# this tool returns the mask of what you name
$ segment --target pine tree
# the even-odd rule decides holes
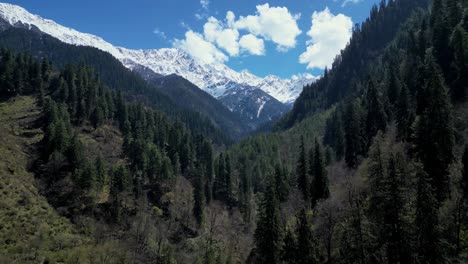
[[[275,167],[275,172],[274,176],[275,182],[275,188],[278,200],[281,202],[283,202],[287,200],[289,192],[288,187],[285,171],[285,169],[284,171],[278,163]]]
[[[386,127],[387,117],[376,86],[372,80],[369,80],[367,88],[367,101],[366,99],[367,109],[366,129],[367,137],[367,146],[370,146],[372,139],[377,133],[379,131],[385,131]]]
[[[434,189],[432,187],[431,178],[426,174],[422,168],[418,168],[417,171],[418,185],[416,207],[416,216],[415,225],[417,229],[417,258],[419,263],[428,263],[430,264],[443,263],[443,254],[442,245],[440,239],[438,216],[439,213],[438,208],[438,204]]]
[[[203,180],[204,171],[203,167],[199,166],[195,170],[194,181],[195,181],[193,193],[194,200],[193,209],[193,214],[199,226],[201,224],[203,220],[203,214],[205,198],[204,195],[204,178]]]
[[[432,56],[429,52],[426,61],[427,72],[430,73],[429,78],[426,84],[425,92],[428,100],[428,104],[417,122],[414,142],[415,140],[416,150],[426,172],[431,179],[432,184],[436,189],[437,199],[441,201],[448,196],[448,167],[454,157],[452,151],[454,144],[454,131],[452,121],[451,105],[447,89],[443,79]]]
[[[221,153],[218,158],[217,161],[217,170],[214,184],[213,193],[214,198],[218,200],[224,200],[225,190],[225,185],[224,187],[225,181],[226,173],[225,160],[224,155],[225,154]]]
[[[354,168],[358,165],[358,161],[359,155],[362,150],[361,125],[361,120],[359,107],[357,102],[352,102],[347,105],[345,114],[344,118],[345,136],[345,159],[346,163],[349,167]]]
[[[307,163],[305,144],[303,136],[301,136],[301,140],[299,154],[299,158],[297,164],[296,170],[297,176],[297,184],[298,188],[302,193],[303,198],[306,202],[310,200],[310,183],[308,173],[308,161]]]
[[[403,84],[399,98],[397,100],[396,109],[396,113],[397,131],[399,139],[408,140],[412,132],[411,126],[414,121],[414,114],[411,108],[411,100],[409,92],[407,87]]]
[[[292,229],[291,228],[287,228],[284,239],[283,243],[284,245],[282,249],[281,260],[287,263],[293,264],[297,263],[297,257],[298,247],[295,235]]]
[[[312,180],[311,187],[312,205],[314,206],[319,200],[323,199],[327,199],[329,196],[329,191],[327,173],[325,167],[325,163],[323,157],[323,153],[320,145],[317,139],[315,141],[314,159],[313,164],[314,162],[313,170],[314,172]]]
[[[320,263],[319,252],[319,248],[318,241],[313,232],[312,227],[309,220],[305,209],[302,209],[299,214],[296,226],[297,245],[296,258],[295,263],[306,264],[311,264]]]
[[[451,38],[450,45],[454,52],[454,57],[453,66],[455,74],[455,79],[452,84],[452,98],[459,102],[463,102],[466,98],[466,90],[468,86],[468,77],[466,73],[468,69],[468,34],[463,27],[460,25],[455,28]]]
[[[103,124],[104,120],[104,112],[101,106],[100,107],[99,103],[93,112],[91,116],[91,121],[93,125],[94,128],[98,128],[99,127]]]
[[[338,109],[336,109],[331,117],[327,120],[323,143],[328,146],[332,147],[335,152],[336,158],[337,160],[341,160],[344,154],[344,134],[342,120],[341,115],[341,111]]]
[[[106,178],[106,169],[104,161],[101,155],[99,155],[95,162],[96,177],[96,181],[98,189],[100,189],[104,186]]]
[[[392,66],[389,71],[390,71],[389,75],[390,75],[388,82],[388,88],[387,86],[388,93],[388,97],[391,104],[395,104],[400,94],[401,88],[401,83],[397,76],[397,73],[395,68],[393,67],[397,67],[392,65]]]
[[[77,185],[83,190],[87,190],[91,189],[94,185],[96,181],[96,173],[94,165],[86,161],[84,164],[83,169],[79,170],[79,174],[77,180]]]
[[[280,263],[280,258],[282,235],[282,230],[279,218],[279,205],[273,184],[269,183],[261,201],[257,219],[257,227],[254,235],[256,250],[256,263],[265,264],[271,264]]]
[[[225,192],[225,201],[230,207],[234,204],[233,197],[232,175],[231,164],[230,155],[228,154],[225,155],[225,160],[226,172],[224,180]]]
[[[71,143],[68,149],[67,153],[67,157],[72,169],[76,169],[80,168],[84,161],[83,146],[79,139],[78,134],[76,134],[71,138]]]

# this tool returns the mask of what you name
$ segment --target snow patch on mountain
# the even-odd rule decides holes
[[[101,38],[91,34],[83,33],[67,27],[60,25],[55,22],[30,13],[20,6],[0,2],[0,17],[12,25],[22,25],[35,26],[41,31],[68,44],[93,47],[109,53],[122,62],[125,67],[132,69],[140,65],[144,66],[159,74],[165,75],[176,74],[183,77],[218,99],[227,93],[226,92],[239,86],[248,86],[261,89],[282,103],[291,104],[300,94],[304,85],[314,82],[318,78],[308,74],[295,75],[290,79],[284,79],[271,75],[261,78],[252,74],[246,70],[238,72],[222,64],[205,64],[195,60],[180,49],[170,48],[147,50],[133,50],[115,46]]]

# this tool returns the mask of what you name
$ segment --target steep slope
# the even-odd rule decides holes
[[[289,108],[271,96],[260,89],[248,86],[237,86],[237,87],[229,90],[222,96],[219,99],[223,104],[233,112],[238,114],[252,129],[256,129],[260,125],[271,121],[276,120],[289,110]]]
[[[211,119],[214,123],[218,124],[221,130],[227,132],[231,135],[237,135],[236,140],[245,135],[253,129],[246,126],[247,122],[241,120],[237,114],[230,111],[219,101],[214,98],[207,93],[201,90],[193,84],[185,79],[177,75],[160,76],[154,75],[147,80],[156,86],[155,87],[165,94],[181,107],[198,112]]]
[[[132,50],[114,46],[101,38],[93,35],[79,32],[73,29],[62,26],[50,20],[44,19],[36,15],[31,14],[21,7],[9,4],[0,3],[0,16],[10,25],[31,27],[35,27],[39,30],[69,44],[94,47],[110,53],[127,67],[131,68],[141,65],[146,67],[159,74],[165,75],[176,74],[181,76],[190,81],[213,96],[217,98],[223,95],[227,90],[227,83],[235,83],[238,85],[255,87],[261,89],[282,103],[289,104],[293,102],[302,90],[303,85],[314,82],[316,78],[310,75],[300,75],[290,79],[282,79],[275,76],[268,76],[265,78],[260,78],[246,71],[237,72],[222,64],[212,65],[203,64],[196,61],[183,51],[176,49],[144,50]]]
[[[359,87],[358,78],[363,78],[367,74],[372,71],[371,65],[394,38],[401,26],[401,22],[407,20],[414,11],[419,8],[426,8],[428,4],[429,0],[416,0],[412,1],[389,1],[389,6],[385,8],[385,0],[379,6],[374,6],[370,13],[370,17],[361,25],[355,27],[350,42],[333,63],[332,69],[326,72],[320,80],[306,87],[298,98],[294,104],[293,110],[286,116],[282,120],[278,126],[280,128],[288,128],[315,112],[330,106],[349,95],[357,91]]]
[[[40,116],[40,112],[33,97],[18,97],[9,100],[0,102],[0,138],[2,138],[0,146],[0,239],[2,242],[0,248],[0,263],[34,263],[47,261],[54,262],[61,262],[71,255],[73,250],[86,242],[86,238],[76,234],[76,230],[69,220],[60,216],[41,194],[34,176],[30,171],[31,166],[38,157],[35,145],[43,138],[43,133],[35,124]],[[59,243],[62,247],[56,247]]]

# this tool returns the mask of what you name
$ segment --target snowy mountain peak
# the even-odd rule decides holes
[[[91,34],[83,33],[61,25],[55,22],[30,13],[20,6],[0,2],[0,17],[13,26],[24,25],[37,27],[40,31],[58,39],[68,44],[93,47],[109,53],[119,60],[128,68],[132,69],[138,65],[144,66],[161,75],[177,74],[190,81],[216,98],[223,96],[229,90],[239,86],[248,86],[260,89],[269,94],[280,102],[290,104],[299,96],[304,85],[313,82],[317,79],[309,74],[297,75],[290,79],[283,79],[273,75],[269,75],[264,78],[257,77],[246,70],[238,72],[222,64],[211,65],[198,62],[182,50],[170,48],[147,50],[133,50],[115,46],[101,38]]]

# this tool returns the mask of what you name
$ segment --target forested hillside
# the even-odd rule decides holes
[[[291,113],[280,122],[277,129],[290,128],[283,131],[251,137],[230,149],[239,186],[237,194],[249,213],[254,202],[259,207],[255,235],[255,248],[250,261],[257,263],[462,263],[467,261],[467,239],[466,140],[467,132],[466,89],[468,85],[466,78],[468,40],[467,36],[466,1],[438,0],[425,9],[425,1],[390,1],[374,8],[369,19],[356,29],[349,45],[336,60],[332,69],[326,71],[324,77],[315,84],[306,87]],[[261,197],[259,204],[243,197]]]
[[[0,145],[2,181],[0,187],[0,239],[5,242],[0,248],[0,262],[15,263],[357,263],[466,263],[468,259],[468,106],[466,92],[468,85],[468,2],[464,0],[392,0],[373,7],[369,18],[361,25],[356,25],[350,43],[317,83],[306,87],[292,110],[275,127],[275,131],[252,136],[230,146],[222,145],[228,141],[218,131],[207,133],[211,123],[171,110],[170,99],[127,71],[105,58],[105,54],[92,49],[61,44],[42,35],[16,29],[4,31],[0,37],[0,45],[18,47],[0,50],[0,134],[4,140]],[[43,53],[32,52],[39,46]],[[18,51],[30,51],[31,56]]]
[[[241,129],[244,127],[234,126],[230,126],[232,122],[221,122],[219,118],[211,118],[204,114],[200,114],[201,110],[191,108],[181,107],[177,102],[173,102],[168,96],[161,92],[154,86],[149,84],[138,75],[125,68],[122,64],[111,55],[95,48],[69,45],[39,31],[25,29],[6,26],[0,33],[0,47],[33,55],[40,58],[47,57],[49,61],[59,68],[62,68],[69,64],[92,66],[94,70],[99,76],[102,82],[111,88],[117,90],[122,91],[124,97],[134,100],[138,100],[148,105],[153,106],[163,111],[174,119],[179,119],[192,130],[207,135],[219,144],[230,143],[234,139],[238,139],[240,135],[248,132]],[[228,120],[233,118],[226,116]]]

